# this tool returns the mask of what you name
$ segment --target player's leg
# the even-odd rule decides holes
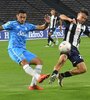
[[[49,29],[48,36],[48,44],[47,44],[49,47],[50,43],[51,41],[54,45],[55,43],[55,42],[53,38],[51,36],[53,33],[53,29]]]
[[[60,73],[58,76],[58,82],[61,87],[63,86],[62,79],[64,78],[71,77],[72,76],[81,74],[86,72],[87,70],[86,66],[84,62],[82,62],[78,64],[77,65],[76,67],[69,71],[63,72],[65,73]]]
[[[33,70],[39,74],[41,74],[42,67],[43,65],[41,60],[37,57],[36,58],[30,61],[30,65],[36,65],[35,69]],[[40,90],[44,89],[38,86],[37,85],[37,81],[35,77],[33,77],[31,83],[29,87],[29,89],[33,89],[31,88],[34,87]]]
[[[76,67],[71,70],[70,72],[72,75],[76,75],[84,73],[87,71],[87,68],[84,62],[79,62],[81,63],[78,63]]]
[[[51,28],[50,32],[51,38],[51,42],[54,43],[50,46],[54,46],[56,42],[54,40],[52,37],[54,35],[55,37],[54,32],[55,34],[55,28]]]
[[[85,73],[87,70],[87,68],[84,62],[81,62],[77,64],[75,68],[71,69],[71,70],[64,73],[62,73],[60,74],[64,77],[68,77],[80,74]],[[67,75],[67,73],[68,73],[68,74]]]
[[[68,56],[70,61],[71,61],[74,67],[74,68],[70,70],[63,73],[60,73],[58,79],[59,77],[59,83],[62,87],[62,82],[61,82],[63,78],[69,77],[80,74],[85,73],[87,70],[86,66],[83,59],[80,55],[79,51],[77,49],[73,49],[75,50],[72,50],[70,55]]]
[[[44,47],[48,47],[51,46],[51,42],[50,37],[48,32],[48,34],[47,45]]]
[[[27,51],[23,53],[25,54],[24,55],[26,59],[29,63],[31,65],[36,65],[35,69],[34,70],[36,73],[41,74],[42,66],[43,64],[40,58],[39,58],[34,54],[28,51]],[[37,89],[41,90],[44,89],[36,85],[37,84],[37,80],[35,76],[33,76],[30,87],[29,88],[34,86],[36,90]],[[46,78],[48,78],[48,75],[46,75]],[[41,76],[43,76],[42,74]],[[45,75],[44,74],[44,76],[45,76]]]
[[[50,84],[53,83],[58,76],[58,73],[62,66],[63,66],[67,59],[67,55],[65,54],[61,54],[57,63],[54,67],[54,69],[51,75],[49,82]]]
[[[50,34],[48,32],[48,44],[46,45],[50,46],[51,44]]]
[[[47,45],[44,47],[49,47],[51,44],[51,42],[49,37],[50,27],[48,30],[48,34]]]
[[[55,33],[56,43],[57,46],[59,44],[58,37]]]
[[[40,76],[39,77],[38,76],[35,76],[35,73],[36,75],[40,75],[40,73],[38,73],[38,71],[36,69],[31,70],[32,69],[29,64],[27,64],[27,60],[22,60],[21,63],[22,66],[26,66],[26,68],[24,69],[26,73],[30,75],[32,74],[32,81],[31,81],[31,85],[29,87],[30,90],[34,90],[37,89],[37,85],[36,84],[37,84],[37,80]],[[38,86],[39,90],[42,90],[43,88],[42,88]],[[40,66],[40,68],[43,66]],[[36,58],[33,58],[36,59]],[[40,71],[40,70],[39,70]],[[37,78],[38,77],[38,78]]]
[[[8,50],[9,52],[9,54],[12,60],[13,60],[22,66],[25,72],[30,75],[35,77],[36,79],[39,83],[43,81],[43,80],[49,76],[50,75],[42,75],[38,74],[34,69],[33,70],[31,66],[29,66],[29,61],[27,59],[27,51],[21,48],[16,48]],[[32,59],[36,58],[36,55],[32,54],[29,59],[29,60]]]
[[[56,30],[55,30],[53,35],[55,36],[55,42],[56,40],[55,44],[58,45],[59,41],[58,40],[58,36],[56,32]]]
[[[25,52],[25,49],[22,49],[22,48],[12,48],[12,49],[10,49],[8,51],[9,52],[9,55],[13,61],[14,60],[16,63],[20,64],[23,68],[27,74],[31,75],[31,76],[35,76],[38,79],[38,77],[40,77],[40,75],[36,73],[36,74],[35,73],[34,70],[29,66],[29,62],[26,59],[23,53],[23,52]],[[35,75],[34,75],[35,74]]]
[[[29,64],[26,59],[23,59],[20,63],[20,64],[23,68],[26,73],[32,76],[34,76],[38,81],[38,78],[41,76],[39,74],[34,71],[34,70]]]
[[[56,45],[55,44],[55,42],[53,38],[52,39],[52,34],[54,33],[49,33],[49,38],[52,43],[51,47],[52,46]]]

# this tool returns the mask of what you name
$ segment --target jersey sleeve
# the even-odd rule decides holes
[[[2,29],[7,30],[12,29],[12,23],[13,22],[9,21],[1,26],[4,28]]]
[[[90,30],[86,25],[86,28],[84,32],[83,33],[89,37],[90,37]]]
[[[28,25],[29,31],[32,31],[36,29],[36,25],[32,24],[30,24]]]

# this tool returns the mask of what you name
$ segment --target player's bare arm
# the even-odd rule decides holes
[[[37,25],[36,29],[41,30],[43,30],[47,28],[50,22],[50,17],[48,16],[49,17],[45,16],[44,19],[45,20],[45,24],[41,25]]]
[[[67,16],[63,14],[62,14],[59,16],[62,21],[66,20],[67,21],[74,23],[76,23],[76,20],[68,17],[69,16]]]
[[[47,28],[49,24],[49,23],[46,22],[46,23],[42,25],[38,25],[37,24],[36,29],[41,30],[43,30]]]
[[[62,20],[60,18],[60,31],[62,31]]]
[[[4,27],[0,26],[0,31],[4,29],[2,28]]]

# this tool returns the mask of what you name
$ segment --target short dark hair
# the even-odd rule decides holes
[[[49,9],[51,10],[55,10],[56,11],[54,8]]]
[[[79,11],[83,13],[85,13],[88,17],[89,15],[89,13],[87,9],[83,8]]]
[[[19,10],[17,14],[22,13],[26,13],[26,14],[28,13],[24,10]]]

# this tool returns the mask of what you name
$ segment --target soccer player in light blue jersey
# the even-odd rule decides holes
[[[38,30],[43,30],[47,28],[48,26],[49,20],[47,19],[45,19],[46,23],[42,25],[34,25],[26,22],[27,14],[24,10],[20,10],[16,15],[17,20],[13,21],[9,21],[6,23],[0,26],[0,30],[8,30],[10,35],[8,48],[8,52],[11,59],[13,60],[17,63],[21,65],[24,71],[28,74],[32,76],[31,86],[30,84],[29,89],[30,90],[42,90],[43,88],[37,85],[37,82],[41,83],[44,79],[48,78],[50,76],[47,74],[40,74],[42,69],[42,61],[37,56],[26,49],[26,41],[28,32],[33,30],[40,29]],[[36,65],[35,69],[31,68],[30,64],[31,65]]]

